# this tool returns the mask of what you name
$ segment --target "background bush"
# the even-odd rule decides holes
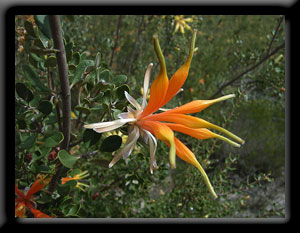
[[[62,140],[62,108],[59,79],[53,42],[46,16],[15,16],[15,80],[16,84],[15,101],[16,124],[15,167],[16,183],[21,190],[31,185],[37,174],[56,175],[58,165],[63,164],[63,169],[52,191],[38,193],[38,209],[55,217],[77,217],[98,218],[115,217],[162,218],[176,217],[185,218],[264,217],[285,216],[285,208],[274,205],[274,195],[268,195],[264,187],[283,179],[285,160],[285,56],[282,48],[259,65],[217,93],[222,86],[261,60],[285,41],[284,19],[280,16],[247,16],[187,15],[183,17],[193,19],[189,26],[198,30],[196,45],[198,49],[194,55],[188,78],[181,92],[165,107],[170,108],[198,99],[207,99],[235,92],[237,98],[216,104],[195,115],[228,129],[247,142],[240,148],[236,149],[215,140],[198,140],[178,134],[180,138],[195,154],[205,168],[220,199],[212,200],[197,169],[178,159],[176,170],[170,170],[167,157],[168,149],[162,142],[158,143],[157,158],[159,168],[152,176],[149,171],[149,149],[140,141],[128,159],[119,161],[113,168],[107,168],[113,152],[119,148],[126,132],[126,127],[112,133],[97,134],[82,127],[84,123],[115,119],[117,114],[125,110],[128,103],[124,97],[124,89],[134,97],[139,97],[145,71],[149,63],[153,61],[152,81],[159,68],[152,42],[152,35],[157,33],[165,56],[169,77],[179,68],[187,57],[191,32],[186,28],[184,34],[175,31],[174,15],[152,15],[60,16],[68,64],[72,104],[70,149],[64,157],[59,147]],[[86,170],[90,175],[81,182],[90,186],[83,191],[75,187],[76,181],[64,186],[60,182],[60,178]],[[256,190],[263,190],[266,201],[253,209],[251,203],[255,198]],[[265,203],[271,203],[272,209]]]

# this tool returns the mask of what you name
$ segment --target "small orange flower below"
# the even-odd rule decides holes
[[[31,211],[35,218],[53,218],[48,215],[38,210],[33,207],[34,202],[34,198],[31,196],[42,189],[50,182],[51,178],[46,179],[45,180],[46,176],[38,176],[37,178],[30,188],[26,194],[26,195],[18,189],[17,185],[15,183],[15,193],[17,194],[18,198],[15,199],[15,204],[16,202],[15,209],[15,217],[22,218],[26,218],[26,207]]]

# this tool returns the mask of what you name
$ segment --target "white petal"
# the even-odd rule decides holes
[[[128,136],[127,140],[124,147],[116,154],[111,162],[110,161],[109,168],[110,168],[123,156],[124,159],[128,157],[131,153],[139,137],[139,131],[137,126],[133,126],[133,128],[130,132]]]
[[[114,121],[106,122],[102,122],[91,124],[86,125],[83,127],[90,129],[92,129],[99,133],[101,133],[113,130],[118,128],[129,122],[133,122],[137,120],[133,118],[128,118],[130,119],[119,119]]]
[[[137,110],[141,109],[141,107],[137,101],[131,96],[130,96],[128,92],[125,91],[125,93],[124,91],[126,99],[130,102],[130,104],[134,106],[136,109]]]
[[[146,133],[145,130],[141,130],[140,133],[140,135],[143,139],[146,144],[148,144],[149,137]]]
[[[134,110],[129,106],[127,106],[128,113],[129,112],[133,114],[135,114],[136,111]]]
[[[125,119],[134,118],[134,114],[130,112],[125,112],[118,114],[118,118],[121,119]]]
[[[185,89],[181,88],[180,88],[175,95],[176,95]]]
[[[142,104],[141,108],[144,109],[145,107],[147,94],[149,86],[150,78],[150,72],[153,66],[153,63],[150,63],[148,66],[148,67],[145,74],[144,80],[143,93],[143,97]]]
[[[163,112],[167,111],[172,109],[160,108],[159,109],[161,111],[165,111]]]
[[[143,131],[148,135],[150,148],[150,171],[152,175],[153,173],[153,168],[157,168],[156,160],[155,156],[157,145],[157,141],[156,139],[149,131],[145,130]]]

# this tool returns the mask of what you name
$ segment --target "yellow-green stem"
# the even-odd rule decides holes
[[[160,72],[162,72],[166,74],[167,74],[166,66],[164,57],[162,52],[160,46],[159,42],[158,37],[159,36],[155,35],[153,37],[154,44],[154,48],[158,59],[160,63],[160,68],[161,68]]]
[[[189,53],[189,56],[187,60],[188,61],[190,62],[192,59],[194,53],[195,45],[197,31],[195,28],[193,31],[193,35],[191,41]]]
[[[244,140],[243,140],[237,136],[225,129],[221,127],[216,125],[210,124],[210,128],[216,129],[217,130],[225,134],[235,140],[241,144],[244,144]]]
[[[215,200],[217,197],[217,195],[214,190],[213,186],[212,186],[208,177],[206,173],[202,167],[198,162],[196,165],[197,168],[200,172],[204,179],[204,181],[209,191],[212,195]]]

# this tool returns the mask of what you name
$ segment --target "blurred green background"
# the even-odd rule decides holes
[[[86,192],[74,190],[65,197],[57,190],[58,196],[46,198],[46,194],[41,194],[41,209],[48,213],[53,213],[58,217],[96,217],[178,218],[281,217],[285,216],[285,86],[285,51],[281,49],[258,66],[218,92],[222,86],[261,60],[285,41],[285,26],[284,17],[277,15],[183,15],[178,23],[176,15],[85,15],[61,16],[63,33],[66,43],[73,42],[73,52],[78,52],[87,59],[94,60],[100,51],[101,62],[105,63],[107,68],[116,75],[126,75],[130,94],[135,98],[140,97],[145,72],[149,63],[153,63],[151,82],[158,72],[159,66],[153,47],[152,35],[157,34],[165,57],[169,78],[182,65],[187,57],[192,32],[188,28],[197,29],[196,48],[188,77],[181,92],[164,107],[171,108],[198,99],[206,99],[232,93],[236,93],[236,98],[215,104],[195,115],[227,129],[245,140],[245,144],[240,148],[236,148],[214,139],[200,140],[181,134],[176,134],[194,153],[201,164],[205,169],[219,198],[212,200],[200,175],[196,168],[178,159],[176,170],[170,170],[168,162],[168,148],[160,141],[156,155],[159,168],[152,176],[149,171],[149,149],[140,143],[128,159],[120,161],[111,169],[106,166],[112,157],[111,152],[100,152],[98,144],[90,146],[85,142],[80,143],[72,148],[70,152],[78,155],[95,151],[95,154],[79,159],[74,169],[88,170],[90,175],[85,181],[90,186]],[[22,73],[22,65],[29,62],[28,54],[20,38],[20,34],[16,33],[16,82],[24,82],[25,77]],[[78,86],[72,89],[72,110],[78,118],[79,113],[75,108],[78,98]],[[86,119],[90,122],[99,120],[102,115],[101,111],[92,112]],[[16,17],[16,31],[24,26],[25,17]],[[175,32],[176,25],[185,19],[190,19],[185,22],[188,26],[184,28],[184,33],[179,29]],[[22,181],[22,164],[16,163],[16,177]],[[17,152],[17,158],[25,157],[26,151]],[[74,134],[82,135],[84,131],[74,131]],[[99,144],[107,137],[102,134]],[[54,76],[57,80],[57,70],[53,69]]]

